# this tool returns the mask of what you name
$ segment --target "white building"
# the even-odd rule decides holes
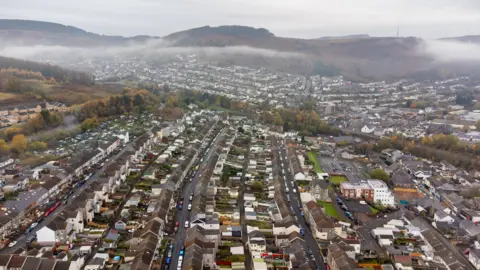
[[[395,202],[394,203],[395,199],[394,195],[389,189],[385,182],[384,182],[380,180],[368,180],[368,184],[372,187],[374,195],[374,199],[372,200],[376,203],[380,203],[382,205],[386,206],[391,205],[393,206]]]

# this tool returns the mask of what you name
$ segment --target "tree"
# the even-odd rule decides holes
[[[370,173],[370,177],[374,179],[378,179],[383,181],[387,183],[389,180],[389,175],[382,169],[375,169]]]
[[[47,148],[47,143],[39,141],[36,141],[29,143],[28,147],[29,149],[34,151],[39,150],[43,150]]]
[[[251,186],[252,190],[258,191],[262,191],[264,188],[264,186],[262,182],[260,181],[257,181],[253,182]]]
[[[14,136],[12,140],[12,147],[11,145],[12,150],[16,152],[17,154],[21,154],[25,152],[26,151],[28,147],[28,143],[26,137],[22,134],[18,134]]]
[[[25,126],[25,129],[26,133],[34,133],[39,131],[45,129],[46,125],[46,123],[42,117],[40,117],[36,116],[28,120],[28,121]]]
[[[81,125],[81,127],[82,131],[86,131],[97,127],[99,126],[99,123],[96,117],[92,117],[94,118],[85,119]]]
[[[10,150],[10,148],[7,142],[4,141],[6,140],[0,139],[0,152],[1,154],[5,154],[9,152]]]
[[[411,100],[407,100],[405,106],[406,108],[410,108],[412,104],[412,101]]]
[[[50,123],[50,112],[47,110],[43,109],[40,113],[41,116],[46,123]]]
[[[166,102],[166,106],[169,107],[177,107],[178,105],[178,98],[174,95],[170,95],[172,96],[169,96]]]

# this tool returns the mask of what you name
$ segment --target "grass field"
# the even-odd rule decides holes
[[[335,208],[333,204],[329,202],[319,201],[316,202],[323,207],[324,207],[326,215],[330,216],[337,219],[342,220],[342,219]]]
[[[319,163],[317,159],[317,155],[313,152],[307,152],[307,156],[310,161],[314,164],[314,168],[316,173],[323,173],[323,170],[321,168]]]
[[[380,211],[378,209],[371,207],[370,208],[373,214],[376,214]]]
[[[338,185],[343,182],[347,182],[348,181],[346,177],[344,176],[340,176],[334,175],[336,176],[331,176],[329,180],[329,182],[333,184]]]

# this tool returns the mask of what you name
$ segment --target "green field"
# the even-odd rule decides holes
[[[339,220],[343,220],[342,219],[340,216],[332,203],[323,201],[317,201],[317,202],[320,206],[324,207],[326,215],[330,216]]]
[[[307,152],[307,156],[310,161],[314,164],[314,168],[316,173],[323,173],[323,170],[321,168],[319,163],[317,159],[317,155],[313,152]]]
[[[370,208],[373,214],[378,214],[376,213],[380,212],[378,209],[371,207]]]
[[[336,176],[332,176],[329,178],[329,182],[333,184],[338,185],[343,182],[347,182],[348,180],[345,176],[341,176],[335,175]]]

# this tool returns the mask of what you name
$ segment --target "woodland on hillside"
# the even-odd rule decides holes
[[[58,82],[71,83],[76,84],[85,85],[89,86],[94,84],[94,76],[90,74],[83,72],[67,70],[58,66],[19,59],[0,56],[0,69],[10,69],[27,70],[31,72],[37,72],[41,73],[43,77],[48,78],[54,78]]]

